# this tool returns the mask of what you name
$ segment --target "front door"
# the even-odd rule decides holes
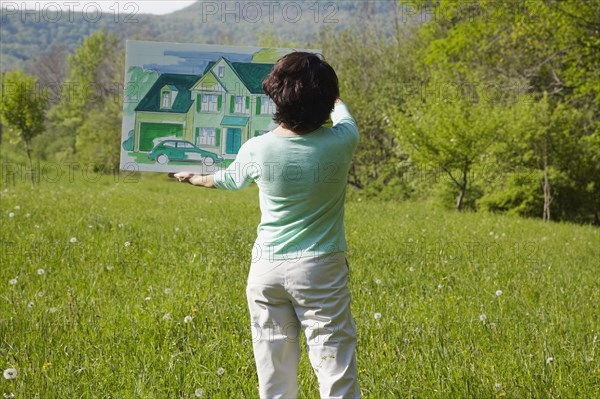
[[[237,154],[241,145],[241,134],[242,136],[241,128],[227,128],[226,143],[226,154]]]

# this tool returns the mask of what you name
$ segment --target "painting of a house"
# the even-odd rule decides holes
[[[209,64],[201,76],[191,75],[162,74],[135,109],[136,121],[134,151],[149,152],[154,148],[156,139],[171,137],[181,138],[227,159],[234,158],[243,142],[268,130],[275,109],[272,101],[263,93],[262,82],[274,66],[273,64],[232,62],[223,57]]]
[[[128,63],[126,86],[134,87],[134,99],[124,107],[121,165],[134,164],[138,170],[155,171],[206,170],[205,166],[225,167],[234,159],[243,143],[274,128],[273,115],[276,109],[271,99],[263,93],[262,83],[273,67],[276,60],[284,54],[289,53],[293,49],[231,48],[224,46],[184,45],[144,42],[128,43],[127,51]],[[148,62],[153,51],[160,62]],[[130,62],[130,53],[135,54],[131,57],[143,59]]]

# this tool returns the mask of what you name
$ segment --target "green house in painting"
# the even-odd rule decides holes
[[[162,74],[139,103],[135,110],[135,125],[133,147],[133,152],[150,152],[160,142],[165,139],[176,139],[188,141],[200,148],[217,154],[225,159],[233,159],[244,142],[269,130],[275,110],[275,106],[271,99],[264,95],[261,83],[273,68],[273,64],[232,62],[224,58],[208,64],[202,75]]]

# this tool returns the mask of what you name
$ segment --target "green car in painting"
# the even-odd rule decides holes
[[[151,151],[148,156],[149,159],[155,161],[159,164],[163,165],[171,161],[182,162],[201,162],[208,166],[218,163],[223,162],[223,159],[216,154],[199,148],[190,142],[183,140],[165,140],[158,143]]]

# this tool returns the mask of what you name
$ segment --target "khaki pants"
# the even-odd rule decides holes
[[[300,352],[300,330],[304,331],[310,361],[319,381],[321,398],[360,398],[357,382],[356,349],[356,329],[350,308],[350,294],[347,287],[348,267],[344,252],[338,252],[315,258],[300,258],[289,260],[276,260],[260,259],[252,263],[248,280],[247,295],[252,324],[253,346],[258,375],[260,398],[296,398],[298,391],[297,375]]]

